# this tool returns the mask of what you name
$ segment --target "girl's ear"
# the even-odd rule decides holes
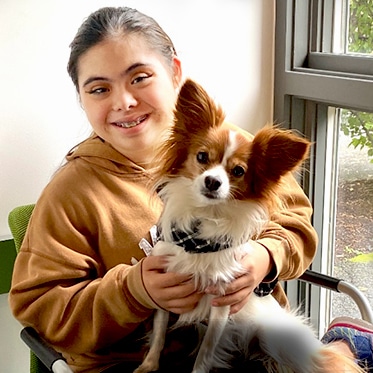
[[[77,97],[79,104],[79,105],[84,112],[85,110],[85,109],[82,102],[81,97],[79,93],[77,93]]]
[[[174,85],[176,89],[179,89],[182,83],[182,68],[180,59],[176,56],[174,56],[173,59],[173,77]]]

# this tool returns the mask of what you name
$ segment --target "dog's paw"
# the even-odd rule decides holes
[[[192,372],[193,373],[207,373],[209,372],[205,370],[200,368],[194,368]]]
[[[136,369],[135,369],[133,373],[148,373],[153,372],[158,370],[159,366],[159,364],[154,362],[145,361]]]

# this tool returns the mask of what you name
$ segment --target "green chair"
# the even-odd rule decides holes
[[[61,373],[66,372],[64,373],[72,372],[61,355],[54,350],[43,340],[38,335],[36,331],[29,327],[27,327],[21,330],[21,337],[26,344],[30,347],[30,373],[46,373],[50,372]],[[8,216],[8,223],[14,240],[16,251],[18,253],[23,241],[27,228],[30,219],[35,206],[33,203],[28,205],[18,206],[11,211]]]
[[[8,216],[8,223],[14,240],[15,246],[17,253],[18,253],[24,238],[27,228],[30,219],[35,206],[33,203],[28,205],[18,206],[11,211]]]

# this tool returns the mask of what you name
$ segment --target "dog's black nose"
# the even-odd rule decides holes
[[[206,176],[205,180],[205,184],[206,188],[210,191],[217,191],[222,184],[222,182],[220,178],[218,177],[210,176]]]

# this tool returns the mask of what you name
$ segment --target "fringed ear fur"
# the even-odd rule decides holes
[[[175,126],[182,126],[190,133],[198,133],[209,128],[219,126],[224,120],[225,116],[221,106],[217,105],[204,89],[196,82],[190,79],[186,79],[180,90],[175,111]]]
[[[308,157],[310,146],[310,142],[306,139],[296,135],[293,132],[268,125],[258,132],[254,138],[252,148],[252,155],[255,159],[255,165],[258,176],[262,176],[274,182],[278,181],[283,175],[296,169]]]
[[[174,123],[167,135],[166,139],[157,149],[157,154],[154,160],[157,165],[159,177],[166,175],[173,175],[182,166],[188,155],[188,148],[191,144],[195,135],[199,136],[213,127],[217,127],[224,121],[224,113],[220,106],[216,104],[199,84],[190,79],[186,79],[180,90],[174,112]]]

